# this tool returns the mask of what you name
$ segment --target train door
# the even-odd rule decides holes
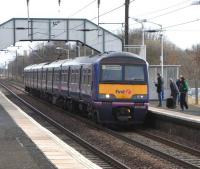
[[[67,96],[69,97],[70,96],[69,91],[70,89],[69,88],[71,75],[71,68],[69,66],[66,70],[67,72],[67,76],[68,74],[67,79]]]
[[[51,88],[52,93],[54,93],[54,85],[57,83],[53,81],[56,80],[55,75],[55,71],[53,67],[52,71],[51,78],[52,79]]]
[[[83,72],[83,66],[81,66],[80,68],[79,75],[80,73],[79,80],[79,99],[82,100],[82,86],[81,88],[82,84]]]
[[[62,65],[61,65],[58,73],[59,73],[58,77],[59,76],[58,80],[59,78],[58,87],[58,92],[61,93],[61,89],[62,75]]]
[[[48,74],[48,69],[46,69],[45,74],[45,91],[47,91],[47,82],[48,76],[47,78]]]
[[[36,73],[36,89],[38,89],[39,76],[39,73],[37,68]]]

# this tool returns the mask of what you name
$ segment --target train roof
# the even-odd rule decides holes
[[[38,69],[45,68],[43,69],[53,68],[57,68],[61,66],[62,64],[62,67],[66,67],[72,65],[76,65],[78,66],[83,65],[87,65],[94,64],[101,61],[102,60],[106,58],[119,57],[121,56],[126,57],[130,57],[135,59],[143,63],[147,63],[146,64],[148,63],[138,55],[132,53],[126,52],[105,52],[107,53],[97,54],[99,55],[84,56],[78,57],[74,59],[71,59],[57,60],[53,62],[48,62],[37,64],[30,65],[24,68],[25,71],[32,69]]]
[[[60,67],[63,63],[71,61],[69,59],[65,59],[63,60],[57,60],[53,62],[50,62],[50,63],[43,66],[44,69],[51,68],[53,68]]]
[[[46,65],[47,63],[48,65],[48,62],[44,62],[44,63],[37,64],[32,67],[32,69],[42,69],[42,67]]]
[[[33,65],[29,65],[24,68],[25,71],[31,70],[36,64],[31,64]]]
[[[107,53],[100,54],[98,55],[86,56],[78,57],[74,59],[69,62],[67,62],[63,63],[62,67],[71,65],[88,64],[92,64],[100,61],[104,59],[104,58],[115,57],[119,57],[123,55],[123,57],[130,57],[143,61],[144,63],[147,62],[138,55],[132,53],[126,52],[109,52]]]
[[[30,65],[24,68],[25,71],[33,70],[42,68],[45,64],[48,64],[48,62],[43,62],[45,63],[42,63]]]

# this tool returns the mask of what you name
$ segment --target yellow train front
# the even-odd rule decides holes
[[[99,121],[108,124],[140,124],[144,122],[148,109],[148,103],[149,99],[148,90],[148,64],[145,60],[141,59],[136,55],[124,52],[123,53],[111,53],[101,58],[94,66],[95,79],[94,81],[95,91],[93,91],[95,94],[93,105],[94,110],[93,113],[93,117]]]

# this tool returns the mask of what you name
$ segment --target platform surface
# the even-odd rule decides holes
[[[0,92],[0,169],[56,169],[54,168],[63,169],[97,169],[101,168],[83,156],[81,154],[61,140],[52,133],[43,127],[33,119],[25,113],[17,106],[15,105],[9,100]]]
[[[174,109],[170,109],[166,107],[166,103],[167,102],[163,101],[163,106],[161,107],[157,107],[158,103],[158,101],[150,101],[149,111],[150,110],[152,112],[157,113],[162,115],[166,115],[172,117],[181,119],[193,122],[200,123],[200,106],[198,105],[193,105],[189,104],[189,108],[184,110],[184,111],[181,110],[180,105],[176,105],[178,106]]]

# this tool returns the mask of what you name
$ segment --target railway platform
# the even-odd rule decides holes
[[[151,112],[164,114],[170,116],[178,118],[192,120],[192,119],[198,123],[200,123],[200,105],[195,105],[189,104],[189,108],[184,110],[183,112],[180,108],[180,105],[176,105],[178,106],[174,109],[170,109],[166,107],[166,103],[167,102],[163,101],[163,106],[161,107],[157,107],[158,101],[150,101],[150,105],[149,109]]]
[[[189,144],[191,143],[197,145],[199,145],[200,139],[200,131],[199,133],[200,125],[200,107],[195,105],[190,104],[188,109],[182,111],[178,105],[176,109],[172,109],[166,108],[165,103],[163,105],[165,106],[161,107],[157,107],[158,102],[152,101],[150,103],[148,117],[146,120],[146,125],[147,125],[151,128],[153,128],[168,134],[173,137],[175,136],[183,139],[187,140]]]
[[[44,128],[34,120],[26,114],[18,107],[6,98],[5,95],[0,92],[0,169],[20,169],[24,168],[27,169],[56,169],[54,168],[63,169],[70,169],[74,168],[79,169],[88,169],[93,168],[97,169],[101,168],[83,156],[74,149],[62,141],[48,130]]]

